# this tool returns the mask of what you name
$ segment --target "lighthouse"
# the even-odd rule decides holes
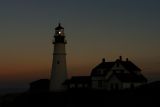
[[[53,92],[61,92],[66,90],[66,86],[63,85],[64,82],[67,78],[67,72],[66,57],[66,53],[65,46],[67,42],[66,42],[65,38],[64,29],[59,22],[59,25],[55,28],[55,32],[53,40],[53,42],[52,42],[54,46],[53,59],[51,72],[50,87],[50,91]]]

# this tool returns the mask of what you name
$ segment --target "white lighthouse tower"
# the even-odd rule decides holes
[[[54,92],[58,92],[65,91],[66,89],[66,88],[63,84],[64,82],[67,78],[67,72],[66,59],[66,55],[65,46],[66,42],[64,33],[64,29],[59,22],[58,28],[57,26],[55,29],[55,33],[53,42],[54,48],[53,58],[52,67],[51,74],[50,87],[50,91]]]

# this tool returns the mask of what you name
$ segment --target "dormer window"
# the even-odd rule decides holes
[[[104,71],[103,69],[99,69],[98,72],[99,70],[99,74],[103,75]]]

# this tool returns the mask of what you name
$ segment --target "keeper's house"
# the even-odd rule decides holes
[[[94,68],[93,69],[90,76],[80,76],[72,77],[72,78],[65,81],[64,84],[65,86],[66,84],[69,89],[83,89],[89,88],[87,89],[105,90],[120,90],[129,88],[133,88],[146,83],[147,81],[147,80],[141,73],[141,69],[136,66],[135,64],[128,60],[128,58],[124,61],[123,62],[121,55],[120,58],[113,62],[106,62],[105,59],[102,59],[102,62],[99,64]]]

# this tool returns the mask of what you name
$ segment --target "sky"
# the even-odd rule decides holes
[[[50,78],[50,73],[51,69],[53,48],[52,41],[54,34],[54,29],[60,21],[65,29],[65,33],[68,44],[66,45],[67,55],[67,67],[69,77],[76,75],[89,75],[92,69],[101,62],[102,58],[106,58],[106,61],[114,61],[121,55],[123,59],[128,58],[142,69],[142,73],[151,80],[159,80],[160,76],[160,26],[160,0],[0,0],[0,88],[6,87],[25,86],[31,82],[41,78]]]

